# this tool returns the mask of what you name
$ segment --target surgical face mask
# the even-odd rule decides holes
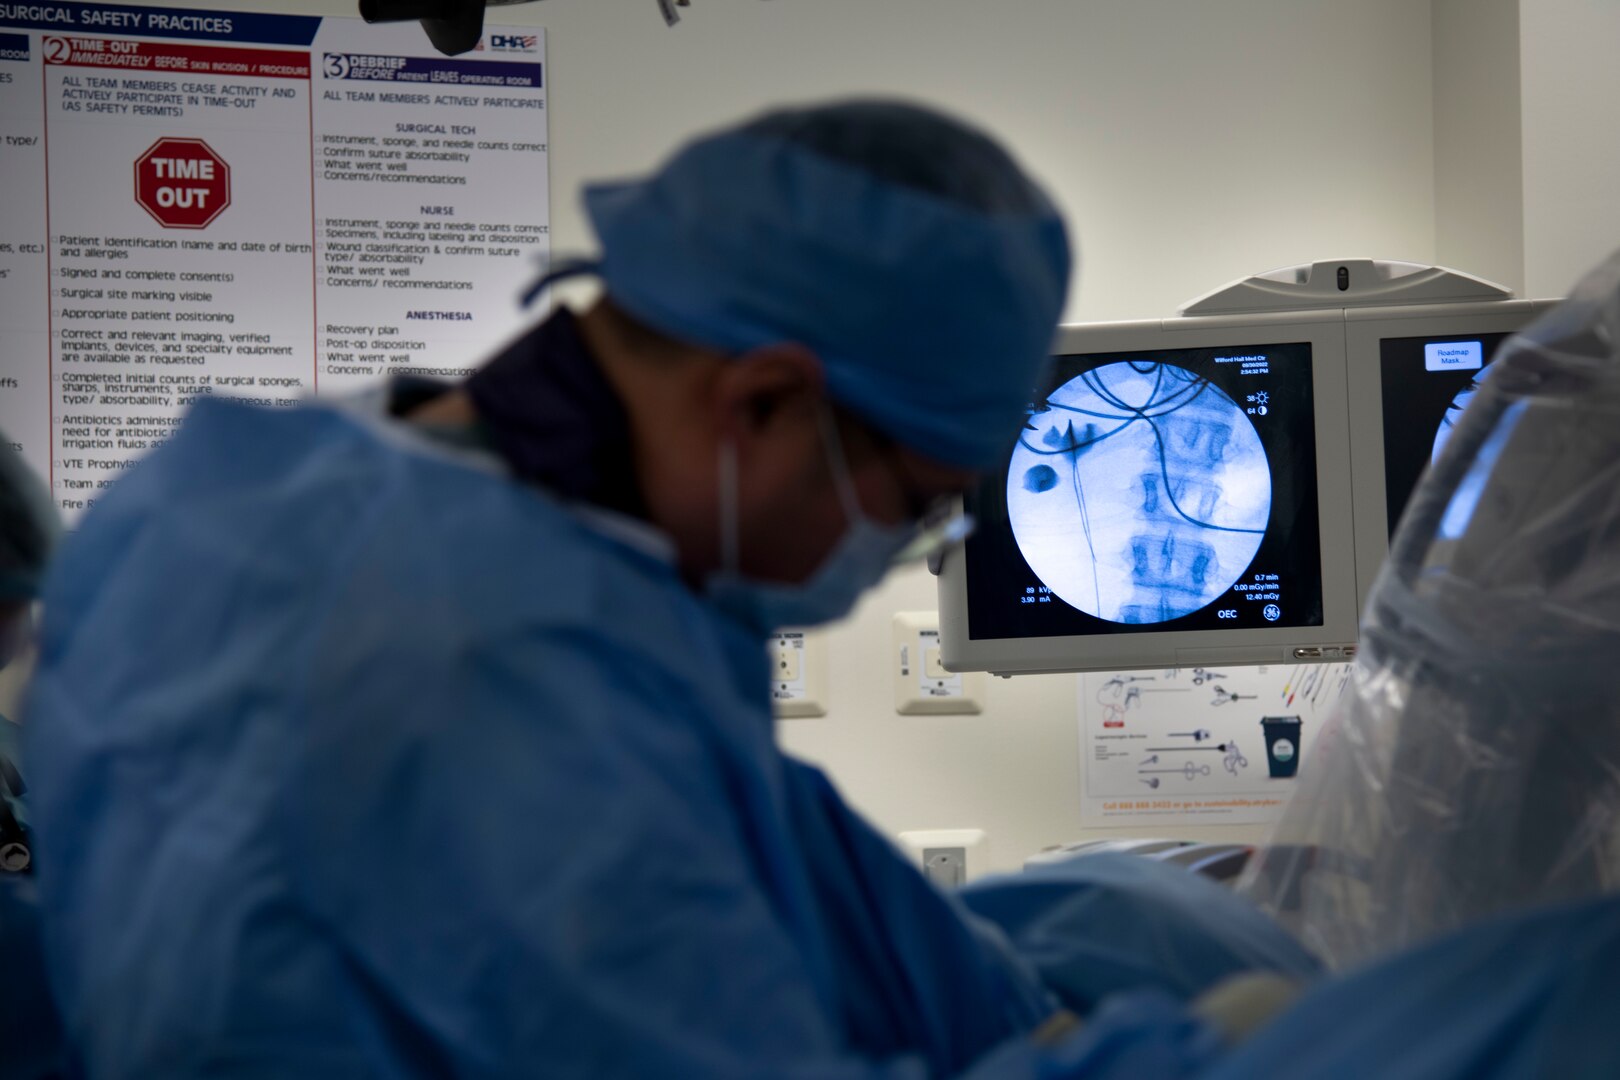
[[[819,421],[837,493],[847,524],[844,534],[807,581],[797,584],[756,581],[741,575],[738,532],[736,447],[728,442],[721,447],[719,469],[722,570],[707,582],[705,592],[713,604],[763,634],[782,627],[810,627],[837,620],[850,612],[862,594],[879,583],[894,564],[927,555],[923,548],[956,541],[967,534],[968,521],[958,514],[952,522],[884,526],[872,520],[862,511],[837,430],[829,412],[822,410]]]

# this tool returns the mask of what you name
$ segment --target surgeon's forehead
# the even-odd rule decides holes
[[[843,430],[853,429],[861,433],[865,441],[873,445],[897,463],[911,487],[920,495],[926,497],[963,492],[974,484],[981,472],[945,463],[904,445],[871,422],[840,405],[834,405]]]
[[[944,463],[903,446],[898,446],[897,454],[909,476],[920,486],[929,489],[932,494],[956,494],[965,491],[975,483],[980,475],[980,471]]]

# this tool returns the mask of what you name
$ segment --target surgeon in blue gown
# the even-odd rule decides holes
[[[40,1080],[61,1075],[65,1062],[60,1030],[47,985],[39,933],[39,912],[31,871],[33,840],[29,817],[24,764],[18,751],[20,729],[12,719],[0,713],[0,1080]],[[46,487],[14,449],[4,432],[0,432],[0,670],[20,661],[29,648],[33,622],[32,606],[60,527]]]
[[[49,557],[59,534],[59,523],[48,490],[0,430],[0,670],[22,659],[30,647],[34,623],[33,609]],[[30,843],[24,781],[19,761],[19,728],[14,719],[0,712],[0,875],[28,870]]]
[[[913,1077],[958,1075],[989,1061],[999,1075],[1033,1075],[1057,998],[1000,933],[928,884],[812,770],[774,747],[764,643],[770,629],[837,619],[899,557],[961,533],[941,510],[1016,433],[1066,295],[1071,258],[1063,224],[1048,199],[993,140],[953,120],[903,103],[857,102],[777,111],[694,141],[648,178],[589,187],[584,204],[600,242],[601,299],[581,315],[561,308],[456,386],[403,378],[361,398],[275,410],[205,398],[169,441],[98,501],[64,549],[52,581],[29,722],[49,965],[68,1033],[90,1077]],[[1152,994],[1130,1006],[1130,1030],[1163,1030],[1151,1053],[1189,1067],[1213,1052],[1209,1032]]]

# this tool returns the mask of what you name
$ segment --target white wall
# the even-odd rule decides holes
[[[1236,277],[1296,261],[1358,255],[1427,261],[1435,257],[1430,6],[1408,0],[694,0],[679,28],[665,29],[652,0],[549,0],[495,13],[495,20],[546,26],[548,30],[554,239],[558,253],[590,246],[572,194],[584,179],[642,170],[689,134],[776,102],[859,93],[904,94],[963,113],[1005,137],[1066,207],[1078,237],[1084,266],[1068,309],[1070,320],[1169,315],[1180,302]],[[931,580],[914,574],[890,583],[830,637],[831,716],[783,724],[785,745],[829,766],[839,785],[885,829],[968,826],[989,831],[994,864],[1013,869],[1033,850],[1080,835],[1074,679],[1035,677],[992,683],[988,713],[972,718],[903,718],[892,714],[885,657],[892,611],[935,606]],[[352,3],[166,0],[170,4],[348,15]],[[1188,835],[1255,837],[1256,829],[1187,830]]]
[[[905,94],[954,109],[1001,133],[1052,187],[1076,227],[1084,264],[1068,317],[1089,319],[1165,315],[1182,301],[1234,277],[1282,264],[1349,253],[1427,260],[1433,249],[1428,8],[1405,0],[1020,0],[696,0],[677,30],[664,29],[651,3],[550,0],[508,13],[549,27],[559,248],[585,240],[565,194],[590,175],[643,168],[653,156],[695,130],[776,101],[865,92]]]
[[[1435,71],[1436,248],[1438,260],[1516,286],[1524,296],[1546,297],[1564,295],[1579,277],[1620,245],[1620,71],[1613,54],[1620,37],[1620,6],[1605,0],[1432,0]]]
[[[1607,0],[1520,0],[1520,20],[1523,135],[1525,270],[1528,293],[1539,296],[1563,296],[1582,274],[1620,246],[1620,36],[1620,5]]]
[[[1508,286],[1525,296],[1525,246],[1524,189],[1520,89],[1519,0],[1433,0],[1435,221],[1436,227],[1436,263],[1467,271]]]

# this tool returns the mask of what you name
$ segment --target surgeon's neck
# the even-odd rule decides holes
[[[725,359],[718,354],[675,342],[637,324],[604,297],[578,318],[578,326],[587,350],[620,400],[629,419],[634,463],[649,523],[668,535],[677,550],[680,571],[690,584],[700,583],[717,567],[714,491],[716,448],[712,404],[714,380]]]
[[[629,415],[635,441],[653,448],[666,444],[678,428],[688,426],[675,422],[682,403],[699,404],[706,388],[693,360],[701,354],[637,329],[601,300],[575,319],[588,353]],[[478,422],[476,406],[463,388],[459,387],[416,406],[403,419],[421,427],[461,428]]]
[[[717,561],[713,536],[714,443],[705,407],[720,357],[669,341],[636,326],[603,300],[578,317],[579,331],[589,354],[620,401],[628,417],[634,465],[648,523],[668,535],[676,547],[681,575],[694,585],[712,572]],[[427,428],[464,428],[479,422],[475,405],[465,389],[458,388],[419,405],[404,418],[409,422]]]

